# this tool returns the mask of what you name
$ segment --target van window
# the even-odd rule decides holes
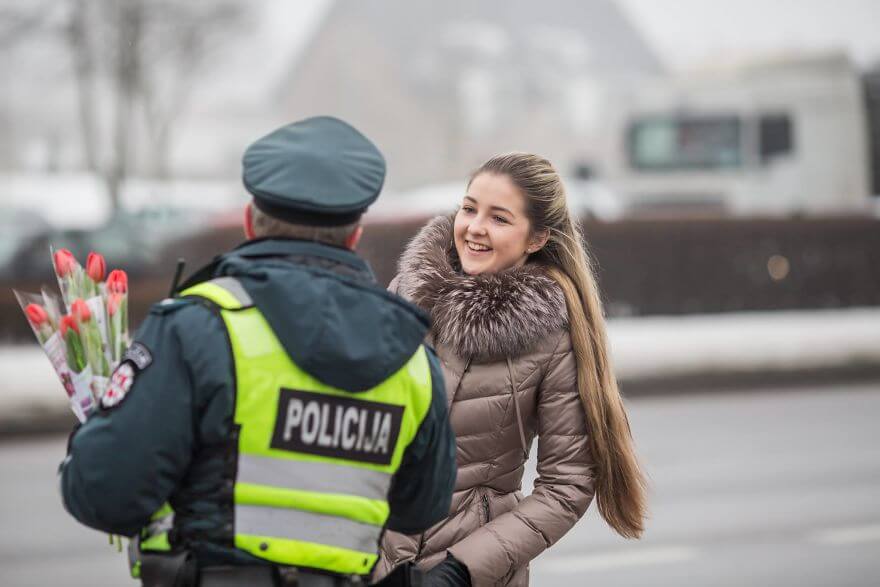
[[[772,158],[793,152],[792,122],[790,117],[786,114],[765,114],[760,117],[759,124],[760,150],[760,159],[762,164],[767,164]]]
[[[630,163],[633,168],[645,170],[667,170],[735,168],[742,166],[742,124],[738,116],[654,116],[636,120],[630,126],[628,137],[628,147]]]

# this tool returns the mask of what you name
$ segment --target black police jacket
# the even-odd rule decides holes
[[[135,353],[129,362],[135,380],[120,403],[91,417],[71,439],[69,453],[60,469],[64,507],[83,524],[105,532],[131,536],[144,527],[152,513],[168,500],[177,514],[171,537],[172,546],[192,549],[202,566],[221,564],[253,564],[256,559],[232,546],[233,533],[230,456],[234,406],[233,360],[222,320],[210,303],[188,298],[174,298],[155,305],[135,335]],[[429,324],[422,311],[377,285],[366,263],[350,251],[305,241],[267,239],[250,241],[217,259],[190,279],[189,284],[220,276],[234,276],[241,282],[295,363],[318,379],[341,389],[356,391],[374,386],[402,367],[422,342]],[[454,436],[448,421],[444,385],[437,359],[429,349],[434,394],[430,410],[404,457],[389,494],[390,515],[386,527],[404,533],[420,533],[447,515],[456,473]]]

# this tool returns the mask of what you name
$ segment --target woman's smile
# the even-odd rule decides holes
[[[491,173],[484,173],[476,176],[470,183],[454,222],[454,241],[464,273],[471,275],[494,273],[523,264],[526,260],[530,237],[530,225],[525,213],[525,201],[523,195],[508,176]]]
[[[492,251],[492,248],[487,245],[482,244],[466,239],[467,249],[469,253],[479,255],[483,255],[488,253]]]

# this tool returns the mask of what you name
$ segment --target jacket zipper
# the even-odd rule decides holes
[[[418,561],[424,548],[426,540],[426,532],[422,532],[419,536],[416,555],[414,561]]]
[[[491,518],[488,496],[484,494],[482,497],[482,502],[485,518],[486,525],[490,522]]]

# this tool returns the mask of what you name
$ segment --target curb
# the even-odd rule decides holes
[[[678,376],[656,377],[648,377],[620,380],[621,394],[626,398],[638,398],[656,396],[701,395],[721,394],[730,392],[754,393],[800,391],[808,387],[816,387],[827,388],[839,385],[876,382],[880,390],[880,363],[862,363],[834,367],[808,368],[793,370],[757,370],[745,372],[722,372],[682,374]]]
[[[674,376],[626,378],[620,380],[620,390],[624,399],[689,395],[706,395],[736,392],[743,393],[796,392],[808,387],[831,387],[838,385],[875,382],[880,390],[880,363],[862,363],[843,366],[792,370],[758,370],[752,371],[691,373]],[[13,417],[0,417],[0,442],[30,437],[64,433],[70,432],[77,420],[60,396],[57,408],[42,406],[17,414]]]
[[[618,376],[623,397],[708,393],[736,390],[768,391],[871,381],[880,382],[880,306],[831,310],[750,312],[732,314],[646,317],[609,319],[608,329],[613,369]],[[6,388],[0,392],[0,438],[69,431],[75,422],[56,378],[41,350],[36,345],[0,347],[0,371]]]

